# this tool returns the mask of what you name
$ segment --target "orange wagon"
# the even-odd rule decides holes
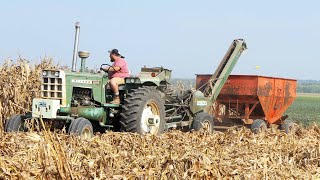
[[[289,79],[254,75],[230,75],[223,87],[218,97],[211,113],[216,119],[215,126],[223,128],[224,127],[232,125],[251,125],[252,129],[262,126],[268,126],[272,124],[276,124],[281,125],[288,116],[283,115],[285,112],[294,101],[296,97],[296,93],[297,81],[293,79]],[[196,82],[196,87],[201,91],[205,90],[203,86],[213,75],[197,75]]]

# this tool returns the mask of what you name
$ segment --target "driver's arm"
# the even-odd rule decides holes
[[[118,66],[111,66],[103,69],[105,69],[105,71],[112,72],[119,71],[121,68]]]

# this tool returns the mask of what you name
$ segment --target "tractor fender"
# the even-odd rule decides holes
[[[142,86],[154,86],[158,87],[160,85],[158,84],[157,84],[151,81],[145,81],[147,82],[143,82]]]

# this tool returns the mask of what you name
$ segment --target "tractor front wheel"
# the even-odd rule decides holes
[[[258,134],[266,131],[267,127],[267,125],[265,121],[261,119],[258,119],[254,120],[252,125],[251,126],[251,130],[254,134]]]
[[[90,121],[85,118],[81,117],[78,118],[73,120],[72,121],[70,125],[68,131],[70,135],[80,136],[81,140],[87,140],[93,137],[93,127]]]
[[[165,112],[164,101],[161,97],[159,91],[154,87],[141,87],[135,91],[128,94],[123,106],[122,105],[123,110],[121,114],[120,125],[121,123],[121,130],[127,132],[131,132],[141,134],[152,134],[156,135],[160,134],[164,131],[165,121]]]
[[[24,119],[22,115],[13,115],[13,116],[9,118],[6,122],[5,127],[5,132],[23,132],[27,129],[24,126]]]

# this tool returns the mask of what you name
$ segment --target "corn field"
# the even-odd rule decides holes
[[[40,77],[41,69],[54,69],[58,67],[51,59],[43,59],[39,64],[33,65],[21,58],[16,61],[5,61],[0,67],[0,179],[313,179],[320,178],[320,129],[317,125],[306,128],[299,128],[294,135],[288,135],[277,129],[270,129],[265,133],[254,135],[249,129],[236,127],[225,132],[217,132],[210,135],[203,132],[189,132],[185,133],[175,130],[165,133],[160,136],[143,136],[135,134],[110,132],[95,135],[91,140],[81,141],[75,137],[66,135],[63,131],[59,133],[47,131],[22,133],[3,133],[3,127],[6,118],[15,113],[24,113],[30,110],[33,98],[40,96]]]
[[[20,114],[25,113],[28,109],[29,111],[32,104],[32,99],[35,97],[39,97],[40,93],[40,89],[41,79],[40,80],[41,69],[54,69],[58,65],[54,65],[52,59],[48,58],[42,59],[40,63],[35,65],[31,65],[31,63],[23,58],[19,58],[17,61],[7,60],[0,66],[0,129],[0,133],[2,133],[5,119],[9,117],[13,114]]]
[[[294,121],[299,123],[302,127],[303,126],[307,127],[311,125],[316,124],[320,125],[320,95],[318,94],[304,94],[299,96],[298,96],[292,106],[288,109],[286,113],[289,115],[290,119]]]

